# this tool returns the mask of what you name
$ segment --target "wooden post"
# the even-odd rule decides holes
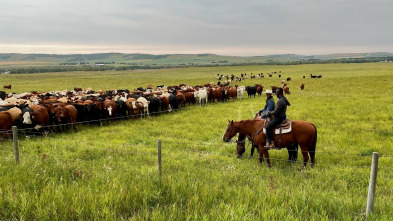
[[[370,175],[369,186],[367,202],[366,215],[367,218],[369,214],[373,212],[374,206],[374,201],[376,184],[378,167],[378,163],[379,153],[377,152],[373,152],[372,159],[371,170]]]
[[[158,139],[158,169],[160,179],[161,177],[161,171],[162,173],[161,164],[161,141],[162,140]]]
[[[18,142],[17,138],[18,140],[17,130],[17,126],[12,126],[13,137],[14,151],[15,159],[17,164],[19,164],[19,155]]]

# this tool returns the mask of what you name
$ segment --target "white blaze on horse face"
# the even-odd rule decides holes
[[[112,107],[110,105],[107,110],[108,110],[109,114],[109,116],[112,116]]]
[[[30,114],[31,113],[27,112],[23,115],[23,123],[26,124],[32,124],[31,117],[30,118]]]

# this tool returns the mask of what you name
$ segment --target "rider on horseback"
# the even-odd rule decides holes
[[[274,110],[275,109],[275,105],[274,100],[272,94],[272,90],[266,90],[266,94],[267,100],[266,98],[266,103],[263,109],[259,110],[256,114],[257,115],[256,119],[261,120],[259,119],[264,119],[266,118],[266,114],[270,111]]]
[[[274,117],[269,123],[266,128],[266,137],[268,142],[269,142],[268,146],[265,146],[265,148],[274,149],[275,147],[273,133],[273,129],[280,124],[285,120],[286,120],[286,114],[287,106],[291,106],[289,102],[283,94],[283,89],[279,87],[276,91],[276,94],[279,99],[277,102],[275,110],[272,112],[268,111],[266,115],[268,118],[271,114]]]

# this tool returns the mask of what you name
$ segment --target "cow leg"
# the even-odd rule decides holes
[[[259,145],[259,161],[261,164],[263,160],[263,156],[265,157],[268,167],[271,168],[271,165],[269,157],[268,151],[265,147],[264,149],[264,145]]]
[[[295,163],[297,161],[298,155],[298,144],[295,143],[295,144],[287,148],[288,154],[288,161]]]

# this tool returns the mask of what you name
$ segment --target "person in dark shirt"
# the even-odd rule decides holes
[[[269,117],[269,116],[273,116],[274,117],[269,123],[266,128],[266,137],[268,142],[269,142],[268,146],[264,147],[267,148],[271,149],[275,148],[273,133],[274,128],[280,124],[285,120],[286,120],[286,114],[287,106],[291,106],[289,102],[283,94],[283,89],[279,87],[276,91],[276,94],[279,99],[278,100],[274,111],[272,112],[267,112],[266,116]]]
[[[274,99],[272,95],[272,90],[266,90],[266,94],[267,100],[266,98],[266,103],[263,109],[259,110],[256,114],[257,115],[256,119],[260,120],[261,119],[265,119],[266,117],[267,112],[271,111],[275,109],[275,104]]]

